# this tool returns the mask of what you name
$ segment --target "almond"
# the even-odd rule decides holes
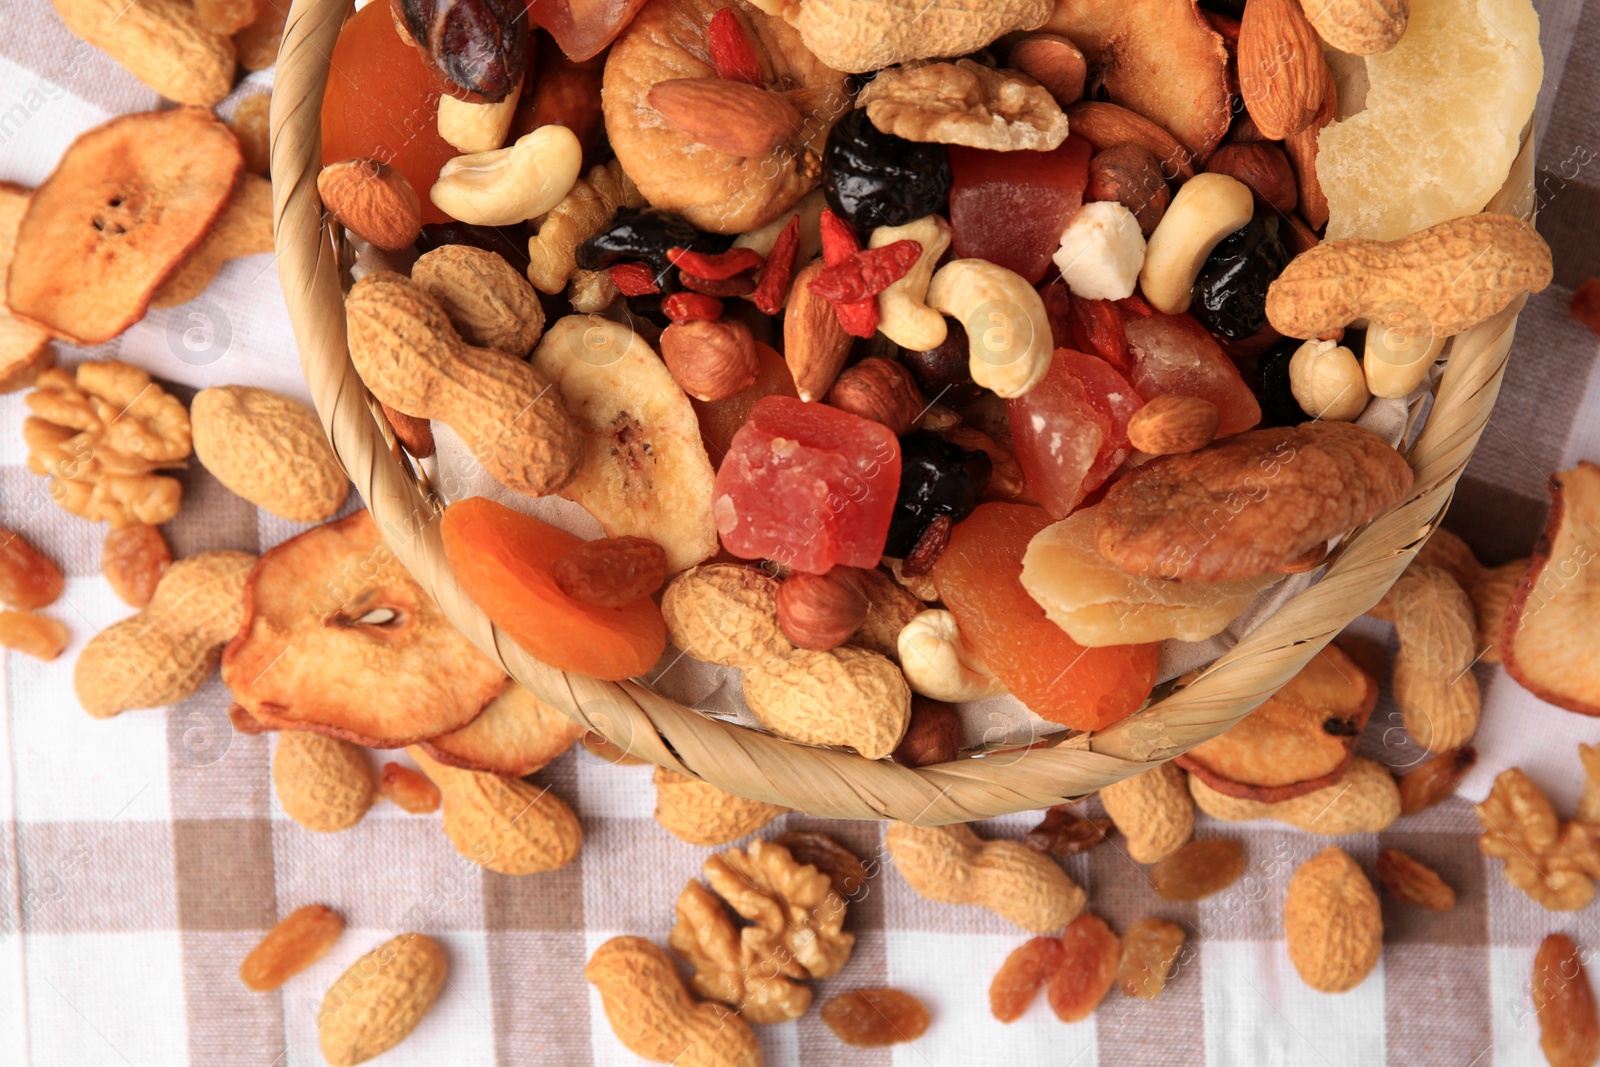
[[[418,195],[404,176],[387,164],[372,159],[349,159],[323,167],[318,177],[318,192],[326,209],[333,213],[342,225],[357,237],[382,249],[397,250],[412,245],[421,231],[421,207]]]
[[[1150,150],[1160,163],[1162,175],[1168,180],[1181,179],[1186,180],[1194,175],[1194,153],[1180,143],[1169,131],[1134,111],[1108,102],[1086,100],[1073,105],[1067,111],[1071,131],[1088,141],[1098,151],[1124,144],[1139,144]]]
[[[836,567],[825,576],[796,572],[780,585],[776,595],[777,622],[785,635],[799,648],[823,651],[837,647],[849,639],[866,621],[870,604],[854,568]]]
[[[1286,153],[1275,144],[1267,142],[1222,145],[1207,163],[1206,171],[1228,175],[1248,186],[1260,200],[1285,215],[1294,211],[1298,201],[1296,178]]]
[[[1166,394],[1155,398],[1141,408],[1130,418],[1127,429],[1130,442],[1138,450],[1154,455],[1162,455],[1192,452],[1210,443],[1215,437],[1220,418],[1219,410],[1206,399],[1178,394]]]
[[[708,148],[742,157],[764,157],[795,135],[802,125],[802,115],[783,97],[750,84],[713,77],[670,79],[653,85],[646,98],[668,125]]]
[[[352,1067],[391,1049],[409,1035],[432,1007],[445,982],[449,967],[440,944],[419,932],[399,935],[353,962],[325,996],[317,1018],[319,1042],[323,1056],[332,1067]]]
[[[827,395],[827,404],[886,426],[899,438],[918,426],[927,405],[910,372],[900,363],[880,357],[869,357],[840,374]]]
[[[1322,188],[1316,165],[1320,131],[1335,119],[1337,111],[1337,88],[1331,71],[1324,62],[1324,91],[1321,108],[1309,125],[1284,139],[1284,148],[1298,181],[1298,202],[1301,214],[1312,228],[1319,229],[1327,223],[1330,212],[1327,198]],[[1294,249],[1297,253],[1305,249]]]
[[[833,303],[810,292],[810,284],[825,267],[820,257],[797,272],[788,297],[783,325],[784,335],[784,357],[795,383],[799,398],[808,402],[819,400],[829,391],[843,366],[853,340],[838,322]]]
[[[737,320],[719,319],[691,321],[669,325],[661,334],[659,346],[662,358],[673,377],[689,396],[704,402],[714,402],[726,399],[754,384],[761,369],[753,336],[748,326]]]
[[[1324,99],[1326,64],[1322,57],[1320,40],[1297,0],[1251,0],[1242,16],[1237,54],[1240,93],[1248,111],[1262,135],[1269,140],[1280,140],[1307,127],[1316,117]]]

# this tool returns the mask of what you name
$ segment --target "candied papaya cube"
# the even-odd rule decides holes
[[[1063,228],[1082,204],[1091,150],[1088,142],[1074,135],[1050,151],[993,151],[956,145],[950,148],[951,175],[950,214],[954,255],[959,258],[982,258],[1014,271],[1035,285],[1043,279],[1060,244]]]
[[[734,555],[746,559],[771,559],[808,573],[824,574],[836,565],[871,568],[881,559],[898,491],[901,471],[900,446],[890,429],[878,423],[837,409],[784,396],[769,396],[758,401],[732,440],[717,474],[713,496],[713,515],[724,546]]]

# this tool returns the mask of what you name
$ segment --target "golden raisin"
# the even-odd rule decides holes
[[[228,125],[238,140],[244,159],[244,170],[248,173],[264,175],[268,173],[270,162],[269,127],[270,94],[264,93],[250,96],[241,101]]]
[[[1533,974],[1533,999],[1540,1028],[1540,1044],[1550,1067],[1591,1067],[1600,1056],[1600,1015],[1578,951],[1571,939],[1563,934],[1551,934],[1544,939],[1536,955]]]
[[[870,877],[869,872],[856,854],[829,835],[811,831],[789,831],[776,838],[774,842],[786,848],[796,862],[812,866],[829,877],[835,891],[847,902],[855,898]]]
[[[16,650],[44,661],[54,660],[64,651],[71,637],[66,626],[60,621],[30,612],[0,611],[0,647]]]
[[[0,602],[21,610],[35,610],[49,605],[59,597],[63,588],[63,578],[58,566],[34,549],[20,534],[0,527]]]
[[[419,771],[393,761],[384,764],[379,777],[379,794],[411,814],[424,814],[434,812],[440,807],[441,793],[437,786]]]
[[[989,993],[991,1012],[996,1019],[1004,1023],[1013,1022],[1024,1014],[1042,988],[1061,966],[1064,950],[1060,939],[1052,937],[1036,937],[1023,944],[1009,954],[991,982]]]
[[[1476,762],[1476,750],[1469,745],[1439,753],[1399,780],[1398,786],[1401,800],[1401,815],[1409,815],[1425,809],[1453,795],[1460,781]]]
[[[1078,1022],[1090,1016],[1109,990],[1116,976],[1121,956],[1119,938],[1101,918],[1087,912],[1078,916],[1060,935],[1063,951],[1061,963],[1049,981],[1048,1000],[1055,1014],[1064,1022]]]
[[[279,987],[290,978],[321,959],[340,935],[344,927],[344,918],[325,905],[313,904],[299,908],[281,920],[251,951],[240,965],[239,974],[245,985],[255,991],[268,991]]]
[[[916,997],[897,989],[881,987],[860,989],[831,998],[821,1009],[822,1019],[838,1038],[846,1044],[867,1048],[885,1047],[915,1040],[927,1030],[931,1018],[928,1009]]]
[[[1454,907],[1456,899],[1455,891],[1432,869],[1408,854],[1399,850],[1386,849],[1377,854],[1376,871],[1379,880],[1390,895],[1400,902],[1419,906],[1435,911],[1447,911]]]
[[[1083,816],[1073,804],[1063,804],[1045,810],[1044,819],[1026,835],[1025,843],[1031,847],[1059,857],[1068,857],[1088,850],[1106,839],[1115,827],[1110,818],[1092,818]]]
[[[170,549],[157,527],[139,523],[133,523],[108,530],[102,553],[102,572],[117,596],[132,607],[144,608],[152,601],[157,585],[172,561]]]
[[[1122,937],[1122,953],[1117,972],[1117,981],[1124,993],[1145,1000],[1153,1000],[1163,989],[1186,939],[1185,930],[1175,922],[1157,918],[1144,918],[1133,923]]]
[[[582,738],[582,743],[589,752],[606,763],[625,766],[644,765],[649,761],[632,755],[594,731],[587,731]]]
[[[1191,840],[1174,853],[1150,867],[1149,874],[1155,892],[1164,899],[1175,901],[1192,901],[1210,896],[1228,887],[1242,874],[1245,866],[1244,850],[1235,840],[1218,838]]]

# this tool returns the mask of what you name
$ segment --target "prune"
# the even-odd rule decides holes
[[[407,29],[427,63],[457,89],[479,94],[487,101],[500,102],[522,80],[526,69],[529,33],[526,5],[519,0],[399,0],[398,9]]]
[[[425,253],[446,245],[465,245],[496,253],[520,272],[526,270],[530,261],[528,254],[528,234],[523,226],[495,227],[479,226],[453,221],[423,226],[417,243],[420,252]]]
[[[980,501],[992,472],[992,461],[983,451],[968,451],[924,431],[918,431],[901,438],[901,479],[884,553],[894,557],[904,557],[915,547],[925,528],[941,515],[948,515],[954,523],[967,517]]]
[[[899,355],[900,362],[911,372],[923,394],[932,401],[951,407],[960,407],[977,400],[984,390],[973,381],[970,371],[969,343],[967,333],[959,321],[947,318],[948,332],[945,342],[933,349],[924,351],[902,350]]]
[[[575,252],[577,265],[585,270],[601,270],[620,262],[642,261],[650,266],[663,293],[675,292],[681,288],[679,273],[668,257],[668,250],[675,247],[711,254],[720,253],[731,247],[734,236],[702,233],[681,216],[657,210],[624,209],[619,211],[610,227],[580,244]]]
[[[1191,313],[1216,336],[1236,341],[1248,337],[1267,325],[1265,303],[1268,287],[1283,271],[1292,257],[1280,234],[1280,220],[1274,212],[1257,211],[1251,222],[1219,243],[1203,265],[1194,287]]]
[[[822,180],[828,205],[864,235],[880,225],[898,226],[941,210],[950,191],[951,173],[948,149],[944,144],[912,142],[880,131],[868,120],[864,109],[849,112],[832,127],[824,150]]]
[[[1262,412],[1260,427],[1267,428],[1298,425],[1310,419],[1293,396],[1289,380],[1289,363],[1302,341],[1292,340],[1275,346],[1260,358],[1258,369],[1259,383],[1256,392]]]

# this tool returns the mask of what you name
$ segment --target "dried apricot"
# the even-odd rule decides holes
[[[532,655],[559,669],[607,680],[622,680],[646,672],[665,649],[665,626],[659,607],[646,597],[619,608],[597,607],[565,594],[552,575],[553,563],[581,543],[577,537],[485,498],[475,497],[453,503],[445,512],[441,526],[446,557],[464,591],[504,630]]]
[[[931,1017],[927,1007],[915,997],[900,990],[884,987],[859,989],[830,999],[823,1007],[821,1013],[823,1020],[839,1039],[849,1045],[866,1048],[884,1047],[915,1040],[927,1030]]]
[[[405,765],[391,761],[384,764],[379,775],[379,794],[411,814],[426,814],[438,810],[441,802],[441,792],[429,778],[418,771]]]
[[[1581,956],[1571,939],[1563,934],[1551,934],[1544,939],[1536,955],[1533,976],[1533,999],[1540,1028],[1540,1045],[1551,1067],[1591,1067],[1600,1056],[1600,1023],[1593,992],[1586,975]]]
[[[246,987],[259,992],[273,990],[323,957],[342,932],[345,919],[326,905],[313,904],[299,908],[282,919],[252,950],[240,965],[239,974]]]
[[[991,982],[989,996],[991,1012],[996,1019],[1004,1023],[1013,1022],[1024,1014],[1039,992],[1061,967],[1065,952],[1061,939],[1053,937],[1035,937],[1009,953]]]
[[[70,634],[66,626],[60,621],[30,612],[0,611],[0,647],[20,651],[43,661],[55,660],[64,651],[70,640]]]
[[[1106,839],[1116,826],[1110,818],[1092,818],[1083,816],[1073,804],[1063,804],[1045,810],[1044,817],[1025,837],[1025,843],[1031,847],[1058,857],[1068,857],[1088,850]]]
[[[19,534],[0,526],[0,601],[14,608],[25,610],[35,610],[52,604],[61,594],[63,587],[63,578],[58,566],[35,549]]]
[[[847,902],[856,898],[870,876],[869,871],[856,854],[829,835],[811,831],[789,831],[775,839],[774,843],[785,847],[796,862],[813,867],[830,878],[834,890]]]
[[[1456,893],[1434,870],[1401,850],[1386,849],[1379,852],[1375,866],[1378,879],[1391,896],[1402,903],[1419,906],[1435,911],[1446,911],[1455,907]]]
[[[1185,930],[1175,922],[1157,918],[1144,918],[1132,924],[1122,937],[1122,953],[1116,980],[1125,994],[1145,1000],[1153,1000],[1163,989],[1186,939]]]
[[[1245,856],[1242,846],[1234,840],[1220,838],[1192,840],[1148,870],[1154,891],[1164,899],[1175,901],[1201,900],[1230,886],[1244,872]]]
[[[1119,940],[1103,919],[1085,912],[1067,926],[1060,938],[1063,948],[1062,962],[1049,981],[1048,998],[1053,1011],[1063,1022],[1078,1022],[1090,1016],[1109,990],[1116,976],[1121,956]]]
[[[156,586],[172,562],[171,550],[158,528],[141,523],[131,523],[108,530],[102,552],[102,572],[116,595],[131,607],[142,608],[148,606],[154,595]]]
[[[1401,815],[1409,815],[1425,809],[1453,795],[1460,781],[1476,762],[1476,750],[1469,745],[1439,753],[1399,780],[1398,787],[1401,799]]]
[[[652,540],[634,536],[621,536],[580,543],[552,563],[552,576],[562,592],[586,603],[604,607],[620,608],[657,591],[665,579],[668,562],[666,551]]]

